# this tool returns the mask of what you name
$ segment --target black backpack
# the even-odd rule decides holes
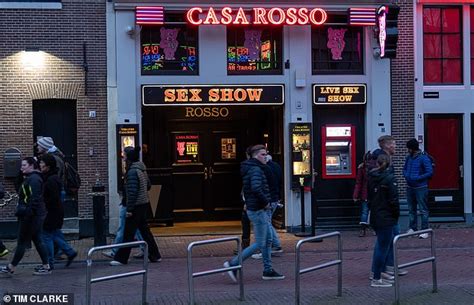
[[[75,195],[77,194],[81,184],[81,180],[79,175],[77,171],[70,163],[66,162],[64,162],[64,188],[66,192],[66,194],[71,195]]]

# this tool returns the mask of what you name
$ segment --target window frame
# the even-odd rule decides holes
[[[283,26],[266,25],[264,26],[249,26],[245,27],[237,26],[226,26],[226,48],[225,50],[226,54],[226,70],[228,76],[234,76],[257,75],[283,75],[283,45],[284,43]],[[231,45],[229,45],[229,30],[248,30],[251,29],[262,29],[262,33],[266,29],[272,30],[271,36],[273,41],[275,41],[273,34],[273,30],[278,29],[279,31],[280,44],[277,48],[276,53],[278,58],[274,62],[277,62],[279,64],[279,68],[280,69],[247,71],[229,70],[229,63],[228,50]],[[233,47],[237,47],[237,36],[235,34]],[[269,63],[273,64],[273,62],[265,62],[260,61],[256,63]]]
[[[364,49],[365,34],[364,27],[355,26],[351,27],[344,23],[328,23],[321,26],[315,27],[314,25],[311,29],[311,67],[312,75],[365,75],[365,47]],[[316,36],[321,37],[324,35],[318,35],[314,33],[318,31],[321,33],[326,33],[324,36],[327,43],[327,32],[329,27],[336,27],[337,29],[341,28],[345,28],[349,30],[356,29],[356,31],[351,31],[351,33],[355,34],[359,32],[361,36],[360,41],[360,52],[361,56],[360,65],[360,69],[355,69],[351,70],[345,69],[333,70],[329,69],[323,70],[319,70],[314,68],[315,64],[318,63],[327,64],[328,66],[333,62],[338,63],[330,59],[325,61],[322,60],[320,61],[315,60],[314,50],[321,52],[323,52],[323,49],[315,48],[314,41],[315,43]],[[327,47],[327,51],[329,55],[329,58],[331,58],[331,51]],[[351,65],[357,62],[351,60],[350,63]],[[350,52],[355,55],[356,51],[351,51]]]
[[[199,47],[200,43],[199,36],[199,28],[191,25],[184,21],[174,21],[174,18],[178,18],[184,16],[184,12],[174,12],[176,11],[169,12],[167,11],[165,15],[165,21],[163,25],[143,26],[140,32],[139,45],[140,63],[139,67],[141,76],[154,76],[167,75],[174,76],[178,75],[187,76],[199,76],[200,59],[199,54]],[[143,39],[143,29],[155,29],[158,33],[162,27],[177,27],[191,29],[195,31],[196,49],[196,70],[156,70],[152,72],[145,72],[143,69],[142,53]]]
[[[423,86],[439,86],[460,85],[464,85],[464,65],[463,42],[463,11],[462,6],[456,5],[424,5],[422,8],[422,30],[423,48],[422,52],[423,60]],[[424,19],[424,9],[441,9],[440,18],[440,24],[443,25],[443,9],[454,9],[452,8],[458,9],[460,18],[458,19],[459,25],[459,32],[450,32],[444,33],[441,25],[440,32],[431,32],[425,33],[424,26],[425,26]],[[443,82],[444,77],[443,60],[460,60],[460,81],[455,83],[453,82]],[[460,35],[460,44],[459,46],[460,54],[459,58],[449,57],[444,57],[443,50],[443,40],[444,36],[452,35],[456,35]],[[432,35],[439,35],[441,39],[440,40],[441,57],[426,58],[424,53],[425,47],[424,42],[425,38],[425,34]],[[441,82],[439,83],[435,82],[427,83],[425,79],[425,69],[426,65],[425,62],[426,60],[431,61],[441,61]]]

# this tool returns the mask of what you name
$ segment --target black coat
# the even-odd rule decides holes
[[[47,215],[43,225],[44,230],[53,231],[51,230],[61,229],[63,225],[64,213],[64,209],[61,201],[61,197],[62,184],[60,179],[56,171],[51,171],[44,174],[44,187],[43,196],[47,211]]]
[[[280,200],[281,198],[280,192],[281,192],[282,175],[282,171],[280,166],[275,162],[271,161],[268,161],[266,166],[263,167],[265,175],[267,179],[269,187],[271,199],[271,202],[276,202]]]
[[[371,213],[370,218],[370,223],[374,228],[381,227],[393,226],[398,223],[399,213],[398,184],[392,171],[390,168],[382,171],[378,170],[374,170],[369,173],[368,199]]]
[[[20,187],[18,192],[19,196],[19,203],[23,203],[31,206],[33,216],[45,216],[46,212],[45,204],[43,198],[43,179],[40,173],[35,171],[25,176],[23,181]]]
[[[264,208],[271,202],[270,191],[267,179],[264,173],[264,167],[267,167],[255,158],[250,158],[250,159],[243,161],[240,169],[243,180],[243,191],[245,199],[245,203],[248,210],[253,211],[260,210]]]

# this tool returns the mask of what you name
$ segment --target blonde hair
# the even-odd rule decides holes
[[[384,135],[378,138],[378,143],[381,149],[382,147],[382,149],[390,142],[391,142],[395,141],[394,137],[393,137],[390,135]]]
[[[377,162],[378,168],[380,170],[385,170],[390,164],[391,163],[390,156],[389,156],[385,154],[380,154],[382,155],[379,155],[376,162]]]

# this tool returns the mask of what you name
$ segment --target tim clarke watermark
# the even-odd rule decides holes
[[[74,298],[73,294],[51,293],[6,293],[2,298],[2,304],[9,305],[21,305],[30,304],[53,305],[74,305]]]

